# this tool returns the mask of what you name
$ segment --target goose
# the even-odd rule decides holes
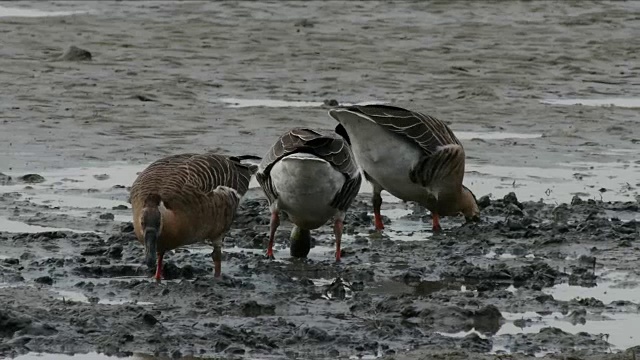
[[[432,231],[437,232],[441,231],[440,216],[453,216],[462,213],[468,221],[479,221],[479,210],[475,196],[467,187],[462,184],[465,170],[465,153],[462,145],[448,126],[443,122],[433,117],[421,113],[390,105],[337,106],[329,111],[329,115],[339,122],[335,129],[351,146],[356,159],[366,178],[372,185],[375,229],[379,231],[384,229],[380,211],[382,202],[381,191],[385,190],[394,196],[404,201],[414,201],[427,208],[432,214]]]
[[[218,279],[221,275],[221,248],[224,236],[230,228],[241,198],[247,192],[251,177],[257,170],[257,165],[241,164],[240,160],[261,158],[249,156],[230,157],[209,153],[202,154],[186,153],[169,156],[155,161],[140,173],[131,187],[130,200],[132,206],[134,230],[137,238],[145,247],[145,261],[150,268],[156,265],[155,279],[160,283],[162,276],[164,252],[186,245],[206,241],[213,245],[214,277]]]
[[[349,146],[341,137],[333,133],[325,133],[305,128],[294,128],[284,133],[275,143],[263,158],[255,177],[267,197],[271,214],[269,243],[266,256],[272,259],[275,233],[280,223],[280,211],[285,212],[294,225],[290,238],[291,242],[290,254],[294,257],[306,257],[310,250],[310,231],[323,225],[333,217],[334,221],[333,227],[336,244],[335,260],[339,263],[341,256],[341,240],[345,213],[357,195],[362,181],[361,175]]]

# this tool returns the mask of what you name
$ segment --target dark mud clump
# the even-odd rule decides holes
[[[92,60],[92,55],[90,51],[71,45],[57,60],[70,61],[88,61]]]
[[[20,179],[24,182],[30,184],[41,183],[45,181],[44,177],[38,174],[27,174],[20,177]]]

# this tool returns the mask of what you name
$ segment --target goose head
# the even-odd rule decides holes
[[[162,231],[162,212],[159,210],[163,203],[158,195],[151,195],[146,200],[141,215],[140,223],[144,233],[145,249],[145,261],[148,267],[153,269],[157,261],[157,243]]]
[[[475,196],[472,191],[463,185],[462,194],[460,201],[461,209],[461,213],[464,215],[467,222],[480,222],[480,212],[478,204]]]

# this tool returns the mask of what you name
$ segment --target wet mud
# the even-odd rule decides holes
[[[172,358],[321,359],[522,359],[526,358],[631,360],[640,355],[640,262],[639,258],[640,138],[637,115],[640,44],[631,36],[640,31],[638,2],[260,2],[25,2],[0,4],[0,84],[0,351],[0,356],[19,359],[168,359]],[[478,196],[483,222],[465,225],[462,218],[444,218],[442,233],[432,234],[429,211],[383,194],[384,233],[373,232],[369,184],[365,184],[346,218],[341,264],[334,263],[334,243],[330,225],[313,232],[313,246],[307,260],[289,256],[289,223],[284,221],[277,235],[274,261],[264,258],[269,220],[266,200],[254,181],[223,246],[222,280],[213,280],[212,248],[200,244],[166,254],[163,283],[155,283],[143,262],[143,248],[133,237],[128,190],[138,172],[155,159],[174,153],[210,150],[225,154],[263,154],[281,132],[297,125],[331,130],[336,124],[325,112],[335,104],[385,102],[429,113],[449,123],[464,145],[467,156],[465,183]]]
[[[265,199],[245,199],[234,227],[224,242],[223,278],[215,282],[210,251],[206,246],[180,249],[166,256],[165,281],[158,285],[150,277],[149,269],[142,265],[143,249],[135,240],[130,223],[109,234],[82,234],[59,231],[0,235],[0,247],[21,250],[0,260],[2,314],[0,351],[7,357],[31,352],[92,353],[126,356],[141,352],[161,356],[223,356],[316,358],[408,355],[416,348],[444,354],[456,348],[466,354],[515,353],[534,355],[559,353],[583,356],[626,350],[635,324],[621,333],[600,333],[599,323],[611,322],[623,327],[622,315],[637,316],[638,302],[621,298],[605,302],[594,297],[556,298],[554,288],[563,285],[590,289],[607,280],[602,270],[627,268],[631,274],[638,259],[618,257],[621,252],[636,247],[640,225],[637,220],[621,221],[614,216],[618,212],[637,211],[638,203],[585,201],[576,197],[571,204],[551,205],[540,202],[520,202],[512,192],[502,199],[482,199],[484,219],[480,224],[463,224],[461,219],[446,219],[445,232],[398,242],[393,224],[409,218],[428,229],[430,218],[418,207],[395,219],[387,218],[388,230],[381,234],[373,232],[368,197],[362,194],[345,220],[346,232],[342,264],[333,262],[333,240],[329,224],[314,233],[314,247],[308,260],[288,256],[288,226],[278,233],[275,261],[264,258],[269,213]],[[38,253],[30,249],[46,249]]]

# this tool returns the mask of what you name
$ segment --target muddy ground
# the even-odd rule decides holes
[[[549,325],[532,334],[497,334],[507,321],[502,313],[560,313],[561,321],[581,324],[619,313],[638,313],[638,303],[620,300],[605,303],[595,298],[558,300],[544,290],[563,283],[593,288],[600,280],[596,273],[603,268],[627,269],[637,277],[637,259],[624,255],[637,251],[638,222],[613,219],[611,214],[639,211],[637,202],[609,203],[577,200],[557,207],[535,202],[520,203],[512,194],[503,199],[482,201],[485,223],[464,226],[459,219],[449,219],[445,233],[407,241],[392,240],[404,232],[394,230],[392,220],[383,236],[373,232],[368,203],[360,200],[349,214],[342,264],[332,262],[332,237],[328,226],[315,233],[315,248],[307,261],[288,257],[286,225],[279,233],[276,261],[267,260],[263,254],[268,224],[268,207],[263,199],[247,199],[225,244],[222,281],[213,281],[210,250],[202,246],[168,255],[165,271],[167,282],[155,284],[140,261],[144,249],[134,241],[130,223],[108,235],[55,232],[1,235],[1,245],[22,254],[2,259],[2,337],[0,352],[11,356],[28,352],[96,352],[122,356],[137,352],[176,357],[184,355],[261,358],[342,358],[367,355],[417,359],[410,350],[415,349],[448,358],[453,353],[469,360],[487,352],[535,354],[554,353],[601,356],[613,347],[599,331],[571,333]],[[413,221],[427,227],[430,218],[421,208],[409,209],[394,222]],[[537,321],[523,318],[516,326],[525,329]]]
[[[143,358],[181,357],[270,359],[293,358],[486,359],[544,357],[562,359],[631,359],[640,341],[639,181],[640,177],[638,106],[561,106],[544,103],[550,99],[638,99],[640,45],[632,35],[640,31],[640,7],[637,2],[441,2],[392,4],[376,2],[72,2],[3,2],[0,6],[0,174],[0,358],[37,353],[86,354],[79,357],[97,359],[103,354]],[[466,226],[461,219],[444,219],[444,234],[431,234],[429,212],[386,196],[383,208],[388,227],[382,235],[373,232],[367,186],[348,214],[342,264],[333,263],[333,239],[329,225],[314,232],[315,247],[306,261],[289,258],[287,222],[280,230],[275,262],[263,258],[268,226],[266,203],[259,189],[252,188],[225,243],[222,281],[213,281],[210,251],[205,245],[185,248],[168,255],[163,284],[154,284],[142,262],[142,247],[133,240],[126,192],[137,172],[156,158],[177,152],[212,150],[227,154],[263,154],[282,131],[294,126],[333,128],[322,102],[333,99],[342,102],[380,101],[418,109],[447,121],[462,140],[468,155],[466,183],[480,197],[484,222]],[[64,16],[5,17],[8,8],[78,13]],[[72,44],[91,53],[70,52]]]

